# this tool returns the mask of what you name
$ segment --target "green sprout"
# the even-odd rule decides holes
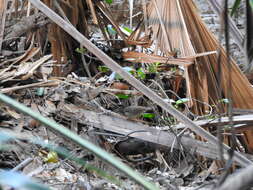
[[[155,117],[155,114],[151,113],[143,113],[142,116],[143,118],[147,118],[151,119]]]
[[[105,66],[99,66],[98,69],[99,71],[105,73],[111,70],[107,67]]]
[[[135,72],[137,73],[137,77],[141,79],[146,79],[146,75],[143,69],[141,68],[140,68]]]
[[[131,95],[121,94],[116,94],[116,96],[120,99],[127,99],[131,97]]]
[[[78,53],[83,54],[87,51],[85,48],[81,47],[82,48],[77,48],[74,50]]]
[[[105,0],[106,3],[110,5],[111,4],[113,3],[113,0]]]
[[[151,64],[150,64],[148,68],[149,73],[157,73],[158,71],[158,67],[160,64],[160,62],[156,62]]]

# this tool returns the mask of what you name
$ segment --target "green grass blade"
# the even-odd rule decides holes
[[[149,190],[157,190],[160,189],[141,175],[133,170],[128,166],[108,153],[104,150],[90,142],[85,139],[82,138],[74,133],[68,129],[58,124],[54,121],[49,119],[34,111],[24,105],[5,95],[1,93],[0,94],[0,101],[1,101],[19,111],[32,117],[60,134],[68,138],[82,147],[87,149],[103,160],[107,162],[130,177],[138,183],[144,187]]]

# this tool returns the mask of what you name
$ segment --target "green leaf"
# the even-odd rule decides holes
[[[133,30],[127,27],[123,27],[124,29],[130,33],[134,32],[133,31]]]
[[[239,7],[241,2],[241,0],[235,0],[235,1],[232,8],[231,15],[232,17],[234,15],[236,11]]]
[[[50,163],[57,163],[59,161],[58,156],[58,154],[56,152],[52,151],[50,151],[47,155],[46,159],[45,157],[44,160],[45,162]]]
[[[125,34],[129,36],[130,36],[133,31],[133,30],[127,27],[120,27],[121,31]]]
[[[110,71],[110,69],[108,67],[104,66],[99,66],[98,69],[99,71],[104,73]]]
[[[144,72],[142,68],[139,68],[137,71],[137,77],[141,79],[145,79],[146,78],[146,74]]]
[[[83,54],[86,52],[86,49],[84,48],[77,48],[74,50],[78,53]]]
[[[111,4],[113,3],[113,0],[105,0],[106,3]]]
[[[184,98],[180,99],[176,101],[176,105],[183,104],[187,102],[189,102],[189,98]]]
[[[228,104],[229,102],[230,101],[226,98],[219,100],[220,103],[223,103]]]
[[[132,70],[129,71],[130,74],[134,75],[136,71],[132,69]]]
[[[151,73],[157,73],[158,69],[158,67],[160,64],[160,62],[157,62],[150,64],[148,68],[148,71]]]
[[[142,116],[144,118],[150,118],[150,119],[155,117],[155,114],[151,113],[143,113]]]
[[[123,94],[116,94],[117,97],[121,99],[127,99],[132,96],[129,95]]]

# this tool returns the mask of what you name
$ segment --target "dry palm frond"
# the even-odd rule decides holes
[[[244,108],[246,109],[253,108],[253,102],[248,100],[250,100],[253,98],[253,92],[252,88],[250,84],[246,78],[242,73],[236,64],[231,58],[232,68],[231,74],[229,72],[226,60],[226,54],[224,49],[222,47],[221,52],[221,63],[222,77],[221,81],[222,85],[222,91],[225,97],[228,97],[228,91],[231,90],[232,92],[233,106],[237,108]],[[191,0],[187,1],[180,1],[180,4],[183,10],[184,15],[184,19],[186,20],[188,31],[192,39],[193,45],[197,52],[210,51],[216,50],[220,48],[220,46],[218,42],[215,38],[213,34],[209,31],[201,19],[196,13],[197,12],[195,6]],[[217,83],[217,75],[218,71],[217,56],[211,55],[201,60],[201,65],[206,65],[207,67],[205,71],[207,75],[213,75],[212,80],[207,82],[208,84],[213,83]],[[232,85],[232,89],[227,89],[228,79],[229,81],[229,75],[231,75]]]
[[[150,35],[146,35],[142,37],[140,37],[141,32],[143,28],[143,25],[141,25],[135,29],[127,39],[126,42],[129,45],[138,45],[143,47],[146,48],[150,47],[152,45],[152,41],[150,39]]]
[[[88,25],[86,20],[86,16],[84,15],[85,11],[85,2],[81,0],[72,1],[70,0],[63,1],[47,0],[43,0],[45,4],[51,8],[56,9],[59,14],[73,24],[73,26],[77,27],[78,30],[86,36],[87,36],[88,32]],[[66,65],[68,60],[70,58],[74,59],[73,54],[73,50],[76,46],[76,42],[58,26],[56,24],[52,24],[49,28],[48,34],[48,38],[51,45],[51,51],[55,60],[56,60],[58,64]],[[57,65],[54,69],[54,75],[57,76],[62,76],[68,74],[69,70],[65,72],[62,68],[64,67],[57,67]],[[57,2],[58,6],[55,6]]]
[[[194,59],[192,58],[180,58],[176,59],[173,57],[164,57],[156,55],[151,55],[143,53],[133,52],[129,51],[122,54],[124,59],[130,62],[141,63],[154,63],[156,62],[169,64],[183,66],[187,66],[191,65],[194,61]]]
[[[239,69],[234,60],[230,59],[231,69],[229,69],[226,56],[226,52],[205,25],[197,12],[197,10],[192,0],[159,0],[159,5],[156,0],[152,0],[151,6],[149,8],[149,23],[153,30],[153,40],[156,40],[158,49],[165,55],[169,52],[175,50],[175,49],[181,53],[179,56],[188,56],[196,53],[215,51],[220,50],[220,68],[218,61],[218,55],[213,55],[203,56],[196,59],[195,64],[185,67],[188,96],[203,102],[216,105],[220,102],[221,98],[227,98],[231,92],[232,96],[233,108],[253,109],[253,90],[247,79]],[[251,139],[253,138],[252,131],[248,130],[244,130],[244,139],[247,146],[245,147],[248,151],[253,152],[253,142]],[[196,102],[192,102],[192,110],[198,114],[202,114],[206,112],[208,108]],[[226,107],[222,104],[220,112],[225,111]],[[231,83],[231,88],[227,88],[230,81]],[[221,96],[219,94],[219,87],[221,87]],[[221,72],[221,77],[219,77],[219,72]]]
[[[158,2],[157,0],[153,0],[150,5],[149,10],[149,25],[152,27],[154,40],[157,40],[157,45],[161,51],[165,54],[172,51],[178,51],[183,56],[191,55],[195,54],[194,48],[191,44],[190,40],[183,17],[181,9],[178,0],[162,0]]]
[[[249,109],[253,109],[253,102],[251,101],[253,97],[253,91],[251,86],[246,77],[242,73],[232,58],[231,61],[231,68],[230,70],[226,58],[226,54],[225,49],[221,48],[220,62],[222,75],[221,80],[221,84],[223,96],[228,97],[229,90],[232,96],[233,107],[238,108]],[[194,47],[198,52],[205,51],[210,51],[218,49],[220,46],[218,42],[215,38],[213,34],[209,31],[202,21],[200,17],[196,14],[196,10],[193,2],[188,0],[189,1],[180,1],[182,9],[184,10],[184,17],[186,21],[189,33],[192,39]],[[210,55],[211,56],[200,58],[202,64],[198,65],[204,66],[203,71],[205,71],[207,77],[209,78],[208,83],[208,92],[213,92],[209,86],[211,85],[216,86],[218,82],[218,78],[217,73],[219,73],[218,60],[217,56]],[[252,129],[246,129],[241,131],[245,132],[244,133],[244,140],[247,146],[244,148],[249,152],[253,152]],[[230,79],[232,85],[230,90],[227,85]],[[207,95],[211,96],[210,93]],[[198,35],[195,34],[198,32]]]
[[[181,66],[188,66],[194,63],[195,58],[200,57],[207,55],[216,54],[216,51],[203,53],[199,54],[196,54],[192,56],[183,57],[179,58],[175,58],[172,56],[165,57],[163,56],[154,55],[137,52],[130,51],[122,53],[123,58],[127,61],[137,63],[154,63],[156,62],[169,64]]]
[[[158,0],[152,0],[148,11],[149,19],[149,23],[153,31],[153,38],[156,42],[157,48],[165,55],[173,50],[179,52],[179,57],[193,55],[197,53],[213,51],[217,51],[220,47],[219,43],[207,28],[201,19],[197,14],[197,11],[192,0]],[[218,78],[217,74],[218,72],[217,55],[210,55],[206,56],[203,56],[197,59],[194,65],[187,67],[185,76],[187,83],[188,96],[198,100],[212,104],[218,104],[220,99],[221,99],[218,94]],[[230,74],[226,65],[226,58],[224,49],[221,50],[222,78],[222,94],[224,97],[228,97],[228,90],[232,90],[234,107],[239,108],[253,108],[253,104],[249,100],[253,98],[253,92],[251,87],[245,76],[240,71],[234,61],[232,61],[232,89],[227,89],[226,85]],[[193,110],[200,115],[206,111],[206,107],[197,103],[193,103]]]
[[[191,43],[183,16],[181,8],[178,0],[159,0],[159,4],[157,0],[152,0],[151,4],[150,4],[148,12],[149,18],[149,24],[152,28],[153,34],[153,39],[156,43],[157,49],[161,50],[163,54],[168,55],[169,52],[177,52],[181,56],[185,56],[194,55],[195,51]],[[192,89],[192,85],[190,82],[188,68],[185,68],[185,75],[187,87],[187,93],[189,97],[196,97]],[[201,101],[205,101],[202,98]],[[190,103],[193,104],[193,102]]]

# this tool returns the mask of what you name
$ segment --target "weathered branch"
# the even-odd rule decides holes
[[[169,132],[159,130],[143,124],[115,117],[116,116],[97,114],[99,113],[91,111],[79,109],[75,105],[71,105],[71,107],[74,106],[71,113],[69,111],[64,110],[64,107],[60,107],[60,113],[59,117],[63,117],[64,118],[68,117],[72,119],[76,119],[80,123],[85,125],[90,124],[90,125],[103,130],[116,133],[123,135],[131,134],[129,136],[151,143],[156,144],[158,148],[165,147],[170,148],[181,149],[181,145],[189,151],[194,152],[205,157],[217,160],[220,160],[219,155],[217,147],[215,145],[205,142],[200,141],[187,137],[183,136],[177,138],[180,138],[180,142],[177,142],[175,135]],[[245,155],[252,161],[253,157],[249,155]],[[66,112],[66,115],[62,113]]]

